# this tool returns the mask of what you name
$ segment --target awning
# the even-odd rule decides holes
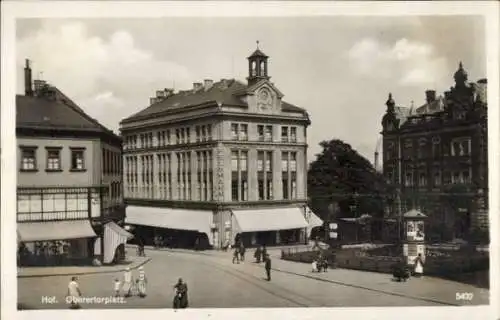
[[[323,221],[309,208],[307,208],[308,226],[307,233],[307,237],[310,238],[311,234],[313,228],[321,226],[323,226]]]
[[[304,217],[303,208],[293,207],[289,207],[287,208],[259,209],[257,210],[232,210],[237,226],[232,228],[237,232],[244,232],[267,231],[279,230],[296,229],[304,228],[308,227],[308,224]]]
[[[113,222],[108,222],[104,227],[104,263],[111,263],[115,255],[116,248],[122,244],[126,244],[127,240],[133,238],[132,234],[126,231],[115,223]],[[95,244],[94,254],[100,254],[101,238],[98,238]]]
[[[127,224],[148,226],[181,230],[194,231],[207,234],[208,238],[211,239],[211,226],[213,222],[213,212],[210,210],[194,210],[167,208],[151,207],[128,206],[126,209],[126,216],[125,221]]]
[[[91,225],[89,220],[70,220],[68,221],[31,222],[21,222],[17,223],[17,230],[21,241],[24,242],[43,241],[60,240],[75,239],[97,237]]]

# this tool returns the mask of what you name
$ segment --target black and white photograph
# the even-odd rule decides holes
[[[208,317],[214,309],[260,311],[244,317],[280,317],[279,309],[288,312],[290,318],[334,317],[323,312],[356,309],[362,318],[388,319],[374,310],[388,311],[398,319],[416,312],[427,318],[452,318],[439,310],[486,319],[498,318],[498,137],[498,34],[499,6],[497,2],[420,3],[421,7],[399,3],[365,2],[345,7],[327,2],[242,2],[240,8],[236,2],[133,2],[25,2],[16,12],[13,1],[7,1],[9,32],[2,30],[2,270],[2,304],[12,304],[9,319],[64,318],[105,310],[137,318],[148,309],[158,311],[158,317]]]

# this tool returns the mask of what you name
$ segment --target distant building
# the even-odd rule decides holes
[[[458,237],[466,237],[472,230],[479,229],[487,230],[488,222],[487,101],[486,97],[487,85],[486,78],[469,84],[467,74],[461,63],[454,76],[455,85],[441,97],[436,97],[435,91],[426,91],[426,103],[412,111],[407,108],[397,106],[391,94],[386,104],[388,109],[382,119],[383,133],[383,162],[384,174],[388,181],[396,187],[399,195],[390,209],[393,215],[416,208],[429,216],[427,233],[430,237],[441,232],[443,238]],[[443,234],[447,228],[451,230],[447,236]]]
[[[114,259],[117,247],[122,252],[126,238],[132,236],[116,224],[123,224],[125,211],[122,192],[121,139],[89,116],[58,89],[41,80],[35,80],[33,86],[29,61],[26,59],[25,76],[25,94],[16,96],[16,126],[18,169],[17,180],[17,230],[21,264],[75,264],[91,262],[95,256],[108,263]]]
[[[194,83],[192,89],[175,93],[172,89],[157,91],[156,97],[151,99],[149,107],[121,121],[121,130],[125,144],[124,152],[125,198],[127,205],[126,222],[136,227],[136,232],[147,244],[160,237],[176,246],[193,247],[197,244],[206,247],[219,247],[242,240],[246,245],[292,243],[305,242],[312,225],[316,226],[322,222],[306,207],[307,163],[307,128],[310,123],[307,111],[282,100],[283,95],[271,81],[268,72],[268,57],[258,49],[248,59],[249,73],[247,84],[230,78],[215,82],[208,79],[201,83]]]

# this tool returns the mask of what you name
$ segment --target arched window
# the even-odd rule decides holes
[[[252,63],[252,75],[255,76],[256,74],[256,63],[254,60]]]
[[[260,74],[261,76],[265,76],[265,63],[263,60],[260,64]]]

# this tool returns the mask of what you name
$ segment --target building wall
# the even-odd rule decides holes
[[[98,140],[87,140],[48,138],[37,138],[17,137],[17,163],[18,169],[17,186],[31,186],[35,187],[52,186],[91,186],[99,183],[94,174],[95,168],[95,164],[94,160],[96,155],[95,146],[99,144]],[[31,172],[22,172],[20,167],[21,159],[21,146],[36,146],[36,153],[37,171]],[[47,152],[46,147],[52,147],[61,148],[61,172],[46,172],[47,164]],[[70,172],[71,154],[70,147],[74,147],[85,148],[84,157],[85,167],[86,171],[78,172]]]

